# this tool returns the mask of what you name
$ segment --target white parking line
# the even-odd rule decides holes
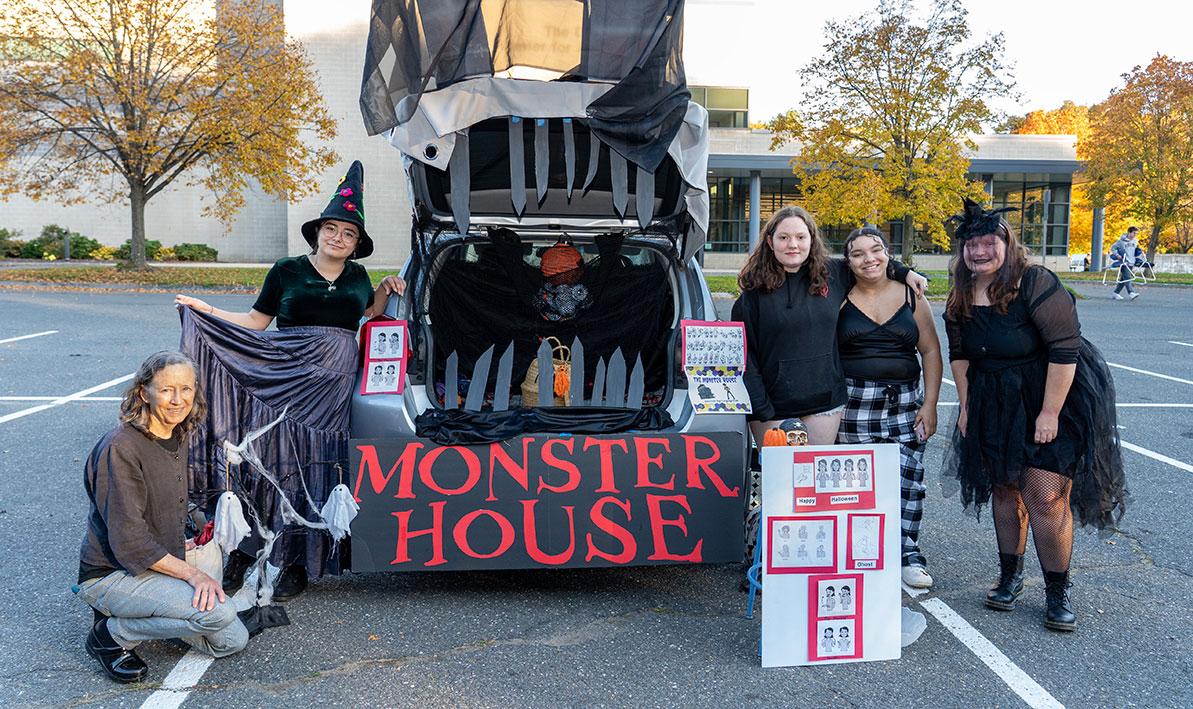
[[[1189,384],[1193,384],[1193,381],[1170,376],[1149,371],[1135,368],[1110,362],[1106,362],[1109,366],[1118,368],[1137,373],[1144,374],[1168,380]]]
[[[213,662],[214,658],[191,649],[183,656],[163,681],[161,687],[148,697],[141,705],[141,709],[177,709],[195,687]],[[240,610],[247,608],[256,601],[256,578],[257,572],[254,568],[246,575],[243,585],[234,596],[228,598],[227,602],[234,603],[236,608]]]
[[[1189,343],[1174,341],[1167,341],[1171,344],[1189,347],[1193,347],[1193,344]]]
[[[0,340],[0,344],[18,341],[51,334],[55,334],[60,331],[54,330],[31,334]]]
[[[140,709],[176,709],[181,705],[215,659],[190,649],[167,676],[163,682],[160,689],[156,691],[143,702]]]
[[[0,416],[0,424],[19,418],[88,396],[93,393],[127,381],[133,378],[134,374],[129,374],[73,394],[55,399],[49,403],[33,407],[2,416]]]
[[[1189,472],[1193,473],[1193,465],[1186,463],[1124,441],[1120,441],[1122,447]]]
[[[18,402],[23,401],[56,401],[63,397],[47,396],[0,396],[0,401]],[[108,401],[121,401],[123,397],[97,397],[87,396],[85,397],[79,397],[71,399],[71,401],[95,402]]]
[[[979,659],[1005,682],[1025,703],[1034,708],[1064,708],[1061,703],[999,650],[984,636],[939,598],[932,598],[921,602],[921,605],[942,623],[946,629],[976,655]]]

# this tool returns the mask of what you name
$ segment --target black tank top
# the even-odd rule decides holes
[[[917,382],[920,376],[920,364],[915,352],[920,333],[914,317],[915,302],[908,289],[904,304],[884,323],[879,324],[870,319],[847,298],[839,314],[837,330],[839,353],[844,372],[846,377],[889,384],[905,384]]]

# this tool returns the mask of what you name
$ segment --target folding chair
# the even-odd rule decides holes
[[[1109,273],[1114,272],[1115,276],[1114,284],[1116,285],[1127,282],[1141,282],[1143,285],[1150,281],[1155,281],[1157,278],[1150,263],[1144,262],[1140,264],[1127,264],[1126,267],[1130,276],[1129,278],[1124,278],[1121,273],[1119,265],[1110,265],[1103,269],[1103,277],[1102,282],[1104,286],[1108,284]]]

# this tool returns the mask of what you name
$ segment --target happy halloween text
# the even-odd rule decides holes
[[[740,434],[603,436],[528,436],[485,445],[438,446],[421,439],[353,440],[351,446],[353,493],[361,508],[352,525],[352,568],[359,571],[607,566],[738,561],[742,558],[741,497],[744,469]]]

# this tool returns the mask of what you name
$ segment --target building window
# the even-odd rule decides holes
[[[748,128],[748,89],[740,88],[705,87],[689,87],[693,101],[705,107],[708,111],[710,128]]]
[[[1071,186],[1071,175],[1062,174],[1002,173],[992,175],[987,184],[991,185],[994,208],[1015,207],[1017,212],[1004,213],[1004,217],[1016,232],[1021,242],[1037,255],[1056,256],[1068,256],[1069,217]]]

